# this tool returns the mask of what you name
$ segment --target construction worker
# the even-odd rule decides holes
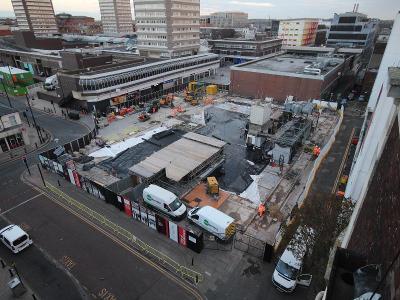
[[[266,209],[264,204],[262,203],[260,203],[258,207],[258,213],[261,218],[265,213]]]
[[[313,154],[316,159],[319,155],[320,153],[320,147],[317,146],[319,145],[315,145],[313,149]]]

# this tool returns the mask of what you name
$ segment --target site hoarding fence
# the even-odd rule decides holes
[[[186,247],[200,254],[204,246],[203,241],[203,232],[195,232],[174,222],[170,220],[166,217],[160,214],[156,213],[149,209],[141,205],[135,201],[131,201],[132,209],[132,217],[136,220],[141,222],[159,233],[164,235],[175,242],[184,247]]]

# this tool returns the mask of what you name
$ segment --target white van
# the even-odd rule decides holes
[[[19,227],[20,226],[14,225],[10,225],[0,230],[0,240],[15,254],[21,251],[26,248],[33,243],[28,234]]]
[[[187,212],[186,207],[178,198],[176,195],[171,192],[156,185],[151,184],[143,190],[143,198],[145,203],[166,214],[176,219],[180,219],[184,218]]]
[[[196,207],[192,209],[188,212],[188,216],[189,220],[211,233],[217,237],[222,240],[226,240],[230,238],[235,232],[236,228],[233,218],[218,210],[210,206],[205,206],[201,207]]]
[[[57,75],[52,75],[54,76],[47,77],[44,84],[44,88],[49,91],[50,90],[55,90],[55,89],[58,85],[58,79]]]
[[[302,236],[303,232],[301,226],[296,231],[295,235],[279,259],[279,260],[273,273],[272,280],[273,284],[279,291],[289,293],[293,292],[297,285],[310,286],[312,278],[312,275],[308,274],[301,274],[303,265],[303,261],[307,253],[307,246],[306,241]],[[307,228],[304,233],[312,236],[307,237],[313,239],[314,232],[311,228]]]

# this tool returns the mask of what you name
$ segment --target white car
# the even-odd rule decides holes
[[[5,227],[0,230],[0,239],[5,245],[7,247],[14,253],[18,253],[33,243],[28,234],[18,226],[16,225],[10,225]]]

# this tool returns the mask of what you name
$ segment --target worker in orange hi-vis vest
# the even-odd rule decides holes
[[[320,146],[319,148],[316,144],[313,149],[313,155],[316,157],[318,157],[320,153]]]
[[[260,203],[258,207],[258,213],[261,218],[265,213],[265,205],[261,203]]]

